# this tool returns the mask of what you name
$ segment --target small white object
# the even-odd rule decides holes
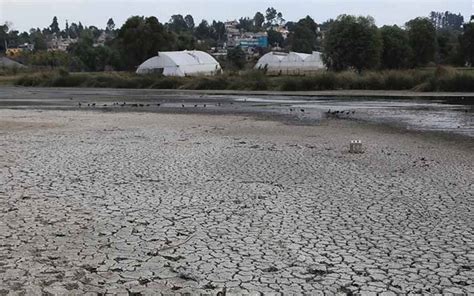
[[[363,153],[362,144],[363,143],[359,140],[352,140],[350,143],[350,153]]]

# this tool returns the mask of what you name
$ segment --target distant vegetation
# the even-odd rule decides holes
[[[116,28],[113,19],[109,19],[103,29],[78,23],[67,24],[61,29],[56,16],[49,27],[21,33],[10,29],[9,23],[0,26],[0,55],[5,45],[16,46],[26,43],[34,44],[34,50],[21,51],[15,59],[29,66],[28,70],[0,69],[1,83],[13,83],[25,86],[65,86],[98,87],[194,89],[303,90],[372,89],[434,91],[473,91],[473,72],[456,70],[474,65],[474,22],[466,23],[460,14],[432,12],[428,17],[420,17],[409,21],[403,26],[384,26],[378,29],[372,17],[344,15],[318,24],[309,16],[295,22],[285,20],[282,13],[270,7],[263,13],[257,12],[253,18],[245,17],[239,19],[237,27],[240,32],[267,32],[270,47],[255,49],[260,55],[276,48],[286,51],[311,52],[315,50],[322,52],[324,61],[329,70],[309,77],[268,77],[264,73],[252,70],[258,56],[250,56],[239,47],[227,48],[227,57],[220,61],[226,74],[214,77],[180,78],[153,76],[138,76],[133,73],[137,66],[160,51],[192,49],[210,51],[225,47],[227,35],[225,23],[220,21],[195,23],[192,16],[173,15],[168,22],[162,23],[155,17],[131,16],[120,28]],[[47,50],[55,41],[75,39],[64,49]],[[282,31],[288,33],[285,39]]]
[[[354,69],[360,72],[366,70],[407,69],[427,66],[442,65],[460,66],[473,65],[474,59],[474,22],[466,22],[461,15],[448,12],[431,12],[428,17],[420,17],[410,20],[403,27],[393,26],[376,27],[373,17],[343,15],[318,24],[309,15],[297,21],[285,20],[283,14],[270,6],[264,13],[258,12],[252,17],[243,17],[238,20],[236,27],[241,33],[250,32],[266,32],[268,36],[268,48],[255,48],[255,52],[260,55],[275,49],[286,51],[306,52],[319,51],[324,52],[324,59],[329,69],[339,71]],[[227,48],[228,30],[224,22],[215,20],[210,23],[204,20],[197,24],[191,15],[177,15],[171,16],[168,22],[162,23],[156,17],[131,16],[120,28],[116,28],[113,18],[104,23],[105,27],[86,26],[81,23],[65,23],[62,29],[55,16],[48,28],[33,28],[28,32],[20,32],[13,30],[8,22],[0,26],[0,54],[5,51],[5,44],[10,48],[20,47],[26,43],[30,45],[29,49],[13,57],[19,61],[35,68],[49,69],[62,67],[74,72],[92,72],[108,70],[125,71],[133,71],[145,60],[156,55],[158,51],[193,49],[208,51],[214,51],[218,49],[228,49],[228,58],[221,61],[224,70],[234,70],[252,67],[256,59],[243,59],[242,54],[235,49]]]
[[[287,91],[306,91],[352,89],[365,90],[403,90],[426,91],[461,91],[470,92],[474,91],[474,71],[462,71],[447,67],[439,67],[435,69],[411,70],[365,71],[361,74],[352,71],[332,72],[323,71],[311,76],[290,77],[276,76],[272,77],[265,75],[262,71],[252,70],[238,73],[233,72],[211,77],[168,77],[152,75],[137,75],[133,73],[121,72],[87,73],[69,73],[65,70],[26,74],[21,76],[15,80],[15,85],[24,86],[71,87],[92,87],[168,89],[220,90],[264,90]]]

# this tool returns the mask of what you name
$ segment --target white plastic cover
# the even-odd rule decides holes
[[[254,68],[259,69],[267,69],[268,73],[273,74],[304,74],[312,72],[318,71],[325,68],[324,64],[321,58],[321,52],[313,52],[312,54],[298,53],[297,52],[283,53],[270,52],[261,57]]]
[[[159,52],[157,56],[150,58],[139,66],[136,73],[140,74],[157,73],[161,73],[166,76],[185,76],[208,75],[214,75],[221,71],[221,66],[212,56],[207,53],[200,51],[175,51],[171,52]]]

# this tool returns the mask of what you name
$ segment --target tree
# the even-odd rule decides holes
[[[323,57],[326,65],[331,69],[338,71],[344,70],[348,68],[353,68],[360,72],[365,69],[372,69],[379,66],[382,52],[382,39],[379,31],[374,22],[373,18],[369,17],[358,17],[347,15],[341,15],[329,26],[324,40]]]
[[[429,19],[420,17],[410,21],[406,23],[407,32],[408,32],[409,43],[412,49],[413,53],[412,66],[416,67],[420,66],[424,66],[430,62],[434,61],[434,57],[436,50],[436,32],[435,28]]]
[[[113,42],[113,47],[120,51],[120,54],[125,65],[126,69],[132,70],[147,59],[156,55],[158,51],[168,50],[172,50],[172,45],[175,41],[173,35],[166,31],[163,25],[159,23],[158,19],[155,17],[150,17],[146,18],[138,16],[133,16],[128,19],[120,29],[117,37]]]
[[[49,26],[51,33],[56,34],[58,34],[60,31],[57,18],[55,15],[53,18],[52,24]]]
[[[382,68],[393,69],[398,69],[405,68],[409,67],[409,63],[411,59],[411,49],[408,43],[408,37],[406,31],[399,27],[395,25],[393,26],[385,26],[380,29],[381,34],[383,42],[382,62],[381,62]]]
[[[454,14],[448,11],[444,12],[435,12],[433,10],[430,14],[430,20],[434,27],[438,30],[442,29],[446,29],[458,31],[462,31],[462,29],[464,21],[464,17],[460,14]]]
[[[6,50],[5,46],[8,42],[8,34],[9,28],[7,24],[5,23],[4,25],[0,25],[0,51],[4,51]]]
[[[440,64],[463,65],[462,56],[460,53],[460,49],[459,38],[460,32],[455,30],[447,29],[441,29],[436,32],[436,50],[437,48],[436,56],[436,63]]]
[[[194,20],[192,16],[188,14],[189,15],[186,15],[184,19],[186,23],[188,30],[193,30],[195,26]]]
[[[67,19],[65,25],[64,36],[62,37],[69,38],[69,26],[68,21]]]
[[[224,41],[225,39],[226,31],[224,22],[218,21],[219,22],[213,21],[211,28],[212,36],[213,39],[217,41],[217,43],[220,43]]]
[[[254,26],[258,29],[262,29],[263,23],[265,22],[265,18],[263,14],[259,12],[257,12],[254,17],[253,20]]]
[[[239,23],[238,28],[241,29],[246,32],[250,32],[253,31],[253,20],[247,17],[243,18],[241,18],[239,19]]]
[[[206,20],[202,20],[201,22],[196,29],[196,36],[200,39],[207,39],[211,37],[211,31],[208,23]]]
[[[78,37],[80,33],[78,25],[75,23],[71,23],[71,25],[69,27],[68,33],[70,38],[74,39],[78,38]]]
[[[37,30],[32,29],[30,32],[30,43],[31,41],[34,45],[34,50],[36,51],[40,51],[47,50],[47,46],[46,39],[39,28],[35,29]]]
[[[459,38],[461,50],[462,55],[464,60],[468,65],[473,66],[474,64],[474,23],[472,22],[464,25],[463,33]]]
[[[112,32],[115,28],[115,24],[113,19],[111,18],[109,18],[109,20],[107,22],[106,28],[106,32]]]
[[[267,30],[268,37],[268,41],[269,45],[274,46],[282,47],[284,42],[284,39],[281,33],[274,30],[269,30],[268,32]]]
[[[268,7],[266,11],[266,15],[265,17],[267,21],[267,26],[271,26],[274,23],[277,16],[277,12],[275,8],[271,7]]]
[[[97,40],[100,36],[101,34],[101,30],[98,28],[94,26],[89,26],[87,29],[88,31],[92,33],[93,39],[93,40]]]
[[[178,14],[179,15],[172,15],[170,20],[168,24],[167,23],[169,30],[178,33],[188,30],[188,26],[187,23],[182,15]]]
[[[238,69],[243,69],[246,63],[246,56],[244,51],[239,47],[236,47],[229,50],[228,49],[227,57],[229,61],[232,65]]]
[[[283,25],[285,21],[281,12],[278,12],[276,19],[278,24],[281,25]]]
[[[81,34],[78,42],[71,45],[68,49],[69,54],[79,62],[72,66],[73,70],[88,71],[101,71],[105,70],[107,66],[111,66],[115,68],[120,68],[120,58],[118,50],[105,46],[100,46],[94,47],[94,37],[93,32],[89,29],[85,29]]]
[[[319,48],[318,31],[318,26],[311,17],[307,16],[307,17],[300,20],[296,23],[292,29],[291,33],[289,37],[289,43],[291,50],[298,52],[311,53]]]

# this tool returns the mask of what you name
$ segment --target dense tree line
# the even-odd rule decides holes
[[[380,29],[376,27],[372,18],[368,17],[358,17],[343,15],[334,20],[329,21],[325,32],[323,48],[323,56],[328,68],[338,71],[352,68],[361,71],[367,69],[396,69],[422,67],[432,64],[448,64],[456,66],[473,65],[474,45],[474,27],[473,23],[459,25],[463,17],[444,12],[445,21],[443,17],[442,25],[437,25],[432,19],[419,17],[407,22],[403,28],[396,26],[385,26]]]
[[[338,71],[348,69],[360,71],[368,69],[396,69],[420,67],[432,64],[472,65],[474,61],[474,23],[465,24],[462,16],[446,12],[441,13],[433,12],[426,18],[417,18],[409,21],[403,26],[384,26],[378,29],[373,18],[342,15],[337,18],[318,24],[309,16],[294,22],[285,20],[282,13],[271,7],[263,12],[258,12],[252,17],[239,18],[237,28],[244,32],[267,32],[270,47],[278,47],[282,49],[308,53],[315,51],[322,51],[324,60],[328,68]],[[207,50],[223,46],[227,39],[225,23],[213,20],[211,24],[204,19],[197,23],[191,15],[177,15],[172,16],[167,23],[162,23],[155,17],[132,16],[120,28],[116,28],[113,18],[108,19],[103,30],[94,26],[84,26],[81,22],[69,24],[66,20],[65,25],[62,29],[57,18],[53,18],[51,25],[43,29],[33,28],[28,32],[21,33],[10,29],[11,24],[0,25],[0,52],[5,51],[5,46],[16,47],[25,43],[34,44],[34,52],[26,54],[20,58],[22,62],[33,65],[54,67],[63,66],[75,71],[102,71],[108,69],[133,70],[145,60],[155,55],[159,51],[192,49]],[[66,53],[46,51],[47,45],[54,38],[72,39],[77,41],[69,46]],[[245,54],[240,48],[228,51],[228,58],[236,68],[242,68],[246,64]],[[289,33],[285,39],[279,29],[283,26]],[[270,49],[259,49],[262,54]]]

